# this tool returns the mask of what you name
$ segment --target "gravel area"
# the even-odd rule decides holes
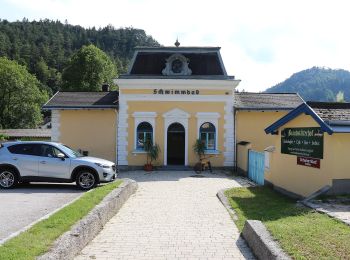
[[[0,209],[0,241],[4,239],[13,233],[18,231],[51,212],[78,197],[83,191],[79,190],[74,184],[51,184],[42,183],[38,184],[20,185],[18,187],[8,190],[0,189],[0,202],[1,200]]]

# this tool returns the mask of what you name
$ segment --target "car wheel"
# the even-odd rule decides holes
[[[94,188],[97,184],[97,180],[95,174],[88,170],[82,170],[77,174],[76,183],[78,187],[84,190],[88,190]]]
[[[7,168],[3,169],[0,169],[0,188],[9,189],[14,187],[18,182],[18,176],[16,172],[12,169],[8,169]]]

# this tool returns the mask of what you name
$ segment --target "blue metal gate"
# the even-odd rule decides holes
[[[248,159],[248,176],[251,180],[260,185],[264,185],[264,153],[258,152],[251,150],[249,150]]]

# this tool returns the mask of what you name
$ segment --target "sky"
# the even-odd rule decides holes
[[[104,0],[0,0],[0,18],[11,21],[20,20],[25,17],[30,20],[49,19],[64,21],[74,25],[80,25],[84,27],[102,27],[110,24],[117,28],[122,27],[131,27],[143,29],[161,44],[167,46],[173,46],[177,36],[182,46],[220,46],[223,60],[228,74],[242,80],[237,89],[241,90],[259,92],[283,81],[294,73],[314,66],[327,67],[335,69],[340,68],[350,70],[350,1],[342,0],[301,0],[218,0],[214,1],[200,0],[175,0],[171,1],[161,0],[132,0],[128,1]]]

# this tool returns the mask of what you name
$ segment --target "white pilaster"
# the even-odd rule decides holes
[[[128,108],[127,101],[123,100],[122,96],[120,93],[119,100],[119,109],[118,124],[117,149],[118,153],[117,155],[118,165],[128,165],[128,159],[127,161],[128,151],[128,114],[127,112]]]
[[[52,110],[51,113],[51,141],[55,142],[59,142],[60,140],[60,111],[58,110]]]

